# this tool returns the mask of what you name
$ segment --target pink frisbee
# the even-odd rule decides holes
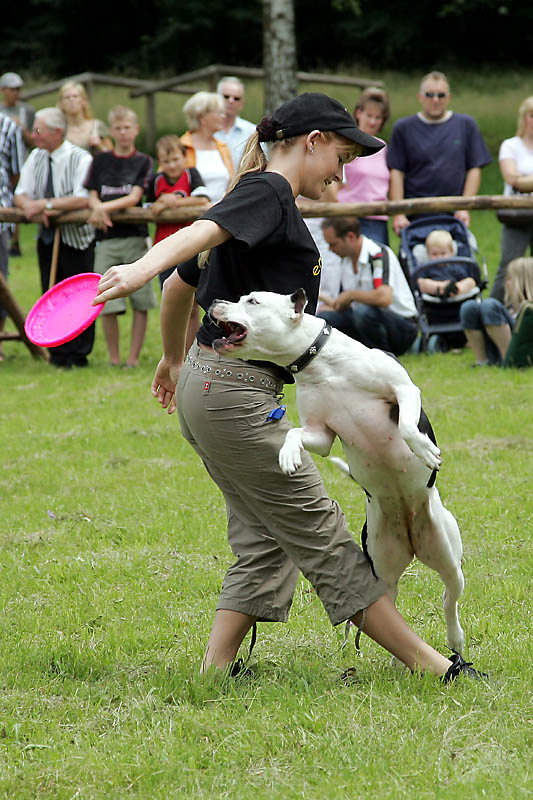
[[[81,273],[68,278],[55,285],[41,296],[30,311],[25,322],[25,333],[31,342],[42,347],[52,347],[60,345],[71,340],[88,328],[101,312],[104,304],[90,305],[96,294],[101,275],[97,273]]]

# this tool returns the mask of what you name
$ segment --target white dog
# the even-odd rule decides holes
[[[288,368],[295,376],[297,405],[302,427],[290,429],[279,454],[279,463],[283,472],[290,475],[300,467],[302,448],[327,457],[337,435],[341,440],[351,476],[365,491],[367,498],[367,518],[363,532],[363,545],[377,575],[388,584],[390,596],[396,600],[398,580],[414,556],[439,573],[445,585],[444,606],[449,647],[460,653],[464,648],[464,634],[459,622],[457,604],[464,587],[461,565],[462,545],[457,521],[442,503],[434,481],[441,461],[430,424],[421,407],[420,392],[397,359],[377,349],[370,349],[325,324],[323,320],[303,312],[307,301],[303,288],[289,296],[257,291],[242,297],[239,302],[215,301],[208,312],[227,335],[212,344],[217,352],[245,359],[269,361]]]

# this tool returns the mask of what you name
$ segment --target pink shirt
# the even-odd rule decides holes
[[[390,181],[390,172],[386,163],[386,147],[373,155],[356,159],[345,166],[345,176],[346,186],[338,191],[338,201],[342,203],[360,203],[387,200]],[[375,216],[370,218],[387,220],[388,216]]]

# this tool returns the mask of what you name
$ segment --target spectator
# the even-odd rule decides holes
[[[20,92],[23,85],[23,80],[19,74],[12,72],[6,72],[0,78],[0,90],[3,96],[3,102],[0,106],[0,113],[8,116],[20,127],[23,139],[23,161],[27,158],[30,148],[33,147],[32,128],[36,110],[30,105],[20,100]],[[16,256],[21,256],[19,237],[19,228],[16,224],[12,230],[12,234],[9,255]]]
[[[447,259],[453,259],[456,252],[453,239],[448,230],[433,230],[426,238],[425,243],[427,257],[428,261],[439,261],[433,266],[428,266],[423,275],[417,279],[418,288],[423,293],[437,296],[444,300],[452,296],[458,297],[469,292],[476,287],[476,282],[473,277],[469,276],[464,266],[456,262],[447,263]]]
[[[234,170],[238,168],[244,150],[249,137],[255,133],[256,125],[239,116],[239,112],[243,109],[245,102],[245,90],[244,85],[238,77],[225,76],[219,81],[216,92],[223,97],[225,105],[225,114],[222,128],[216,134],[217,139],[226,143],[231,152]]]
[[[177,135],[167,135],[160,138],[156,143],[156,152],[159,170],[150,180],[146,194],[147,201],[151,203],[151,210],[156,215],[168,209],[173,209],[191,205],[200,206],[209,202],[209,196],[201,175],[195,167],[185,168],[186,147]],[[191,223],[175,223],[157,223],[154,244]],[[160,287],[175,268],[173,267],[159,274]]]
[[[355,160],[346,165],[344,182],[338,193],[337,198],[340,203],[350,203],[384,201],[388,199],[390,180],[390,172],[386,162],[386,146],[371,157]],[[377,137],[390,117],[390,105],[387,93],[382,88],[370,87],[363,91],[357,101],[354,111],[354,118],[362,131]],[[362,234],[375,241],[388,245],[389,241],[387,219],[386,215],[368,217],[360,217],[359,221]]]
[[[64,114],[67,121],[67,127],[66,138],[74,144],[87,150],[93,155],[97,153],[112,149],[113,143],[109,136],[109,131],[106,125],[100,120],[94,118],[87,94],[83,84],[73,81],[69,81],[62,85],[59,94],[58,106]]]
[[[22,167],[23,159],[23,140],[21,127],[8,117],[0,113],[0,207],[8,208],[13,206],[13,186],[15,185]],[[13,226],[8,223],[0,222],[0,271],[6,280],[8,276],[8,263],[10,244],[10,238]],[[5,309],[0,304],[0,334],[4,328],[6,313]],[[3,345],[0,337],[0,362],[4,361]]]
[[[516,319],[524,305],[533,302],[533,258],[521,257],[508,263],[505,287],[505,305],[495,298],[490,297],[479,302],[468,300],[461,306],[461,322],[469,343],[476,358],[476,362],[473,366],[481,367],[502,364],[508,351]],[[529,365],[533,359],[533,342],[529,339]]]
[[[214,134],[222,129],[224,118],[224,103],[220,94],[201,91],[194,94],[186,102],[183,109],[187,119],[188,129],[181,138],[187,149],[185,167],[196,167],[202,176],[212,202],[216,203],[223,197],[234,172],[232,157],[228,146],[223,142],[216,139]]]
[[[331,217],[323,222],[324,237],[330,248],[343,259],[339,285],[335,297],[321,296],[322,304],[316,314],[348,335],[369,347],[376,347],[399,356],[407,351],[417,336],[417,315],[414,299],[402,269],[396,257],[389,247],[380,245],[361,234],[359,222],[355,217]]]
[[[188,205],[204,205],[210,201],[201,176],[195,167],[185,168],[186,148],[178,136],[168,135],[160,138],[156,144],[156,152],[158,160],[159,170],[150,182],[147,192],[147,200],[152,203],[152,211],[157,214],[167,209],[182,207]],[[159,223],[156,228],[154,243],[155,244],[191,223]],[[200,325],[200,313],[198,305],[194,302],[190,313],[187,340],[188,348],[192,343]],[[165,281],[176,267],[172,267],[159,274],[159,279],[161,290]]]
[[[25,146],[24,157],[26,157],[29,149],[33,147],[32,130],[33,123],[35,116],[35,109],[30,105],[20,100],[20,93],[21,89],[24,84],[20,75],[14,72],[6,72],[0,78],[0,90],[3,96],[3,102],[0,106],[0,112],[5,115],[9,116],[16,124],[20,126]]]
[[[407,198],[442,196],[473,196],[478,193],[481,177],[481,168],[492,160],[475,120],[471,116],[449,111],[450,91],[448,79],[442,72],[431,72],[422,79],[418,96],[422,110],[415,115],[399,119],[394,125],[387,153],[387,164],[391,172],[390,197],[393,202]],[[409,224],[409,218],[401,213],[393,217],[393,227],[396,234]],[[456,211],[455,216],[469,226],[470,218],[467,210]]]
[[[89,205],[92,210],[89,220],[97,229],[97,245],[95,259],[95,271],[103,274],[109,268],[117,264],[131,263],[144,255],[147,251],[148,228],[146,223],[114,223],[109,216],[111,212],[140,205],[152,173],[152,158],[136,150],[135,143],[139,128],[135,111],[123,106],[116,106],[109,111],[110,134],[114,142],[113,150],[99,153],[95,157],[85,185],[90,192]],[[126,367],[137,367],[146,331],[148,310],[157,306],[153,285],[150,281],[130,296],[133,311],[130,348]],[[119,333],[118,316],[126,312],[126,303],[124,299],[118,299],[106,304],[101,315],[110,361],[113,366],[120,365]]]
[[[36,146],[22,167],[20,178],[15,191],[15,205],[21,209],[28,220],[41,223],[37,243],[37,248],[42,292],[46,291],[49,287],[53,248],[54,232],[50,224],[53,217],[68,211],[86,208],[88,204],[88,193],[83,184],[92,160],[90,154],[65,139],[66,121],[62,112],[57,108],[49,107],[38,111],[33,124],[32,138]],[[60,240],[57,264],[57,282],[78,273],[93,271],[94,245],[94,230],[91,225],[61,224],[60,229]],[[94,324],[72,341],[51,349],[50,363],[57,367],[87,366],[94,339]]]
[[[517,131],[515,136],[502,142],[499,154],[499,165],[504,181],[504,195],[533,193],[533,96],[529,96],[522,103],[519,109]],[[501,237],[501,255],[500,264],[491,291],[491,296],[502,302],[504,298],[504,292],[507,264],[512,260],[524,255],[528,248],[533,256],[533,220],[521,224],[503,223]]]

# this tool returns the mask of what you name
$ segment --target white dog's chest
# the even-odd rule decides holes
[[[325,425],[337,434],[344,443],[357,449],[366,457],[377,463],[385,459],[388,465],[392,459],[402,459],[411,452],[399,434],[397,424],[391,417],[392,404],[381,398],[363,391],[358,391],[339,382],[329,385],[316,386],[311,389],[298,387],[298,409],[301,420],[307,425]]]
[[[371,494],[382,496],[395,505],[400,497],[402,505],[411,494],[415,507],[422,498],[416,497],[428,481],[429,471],[412,452],[400,435],[393,409],[393,404],[382,398],[367,392],[354,390],[353,386],[344,388],[341,382],[336,382],[329,390],[324,386],[317,393],[317,385],[307,391],[305,387],[298,387],[298,406],[301,420],[312,427],[324,425],[333,431],[341,440],[351,473],[355,480]]]

